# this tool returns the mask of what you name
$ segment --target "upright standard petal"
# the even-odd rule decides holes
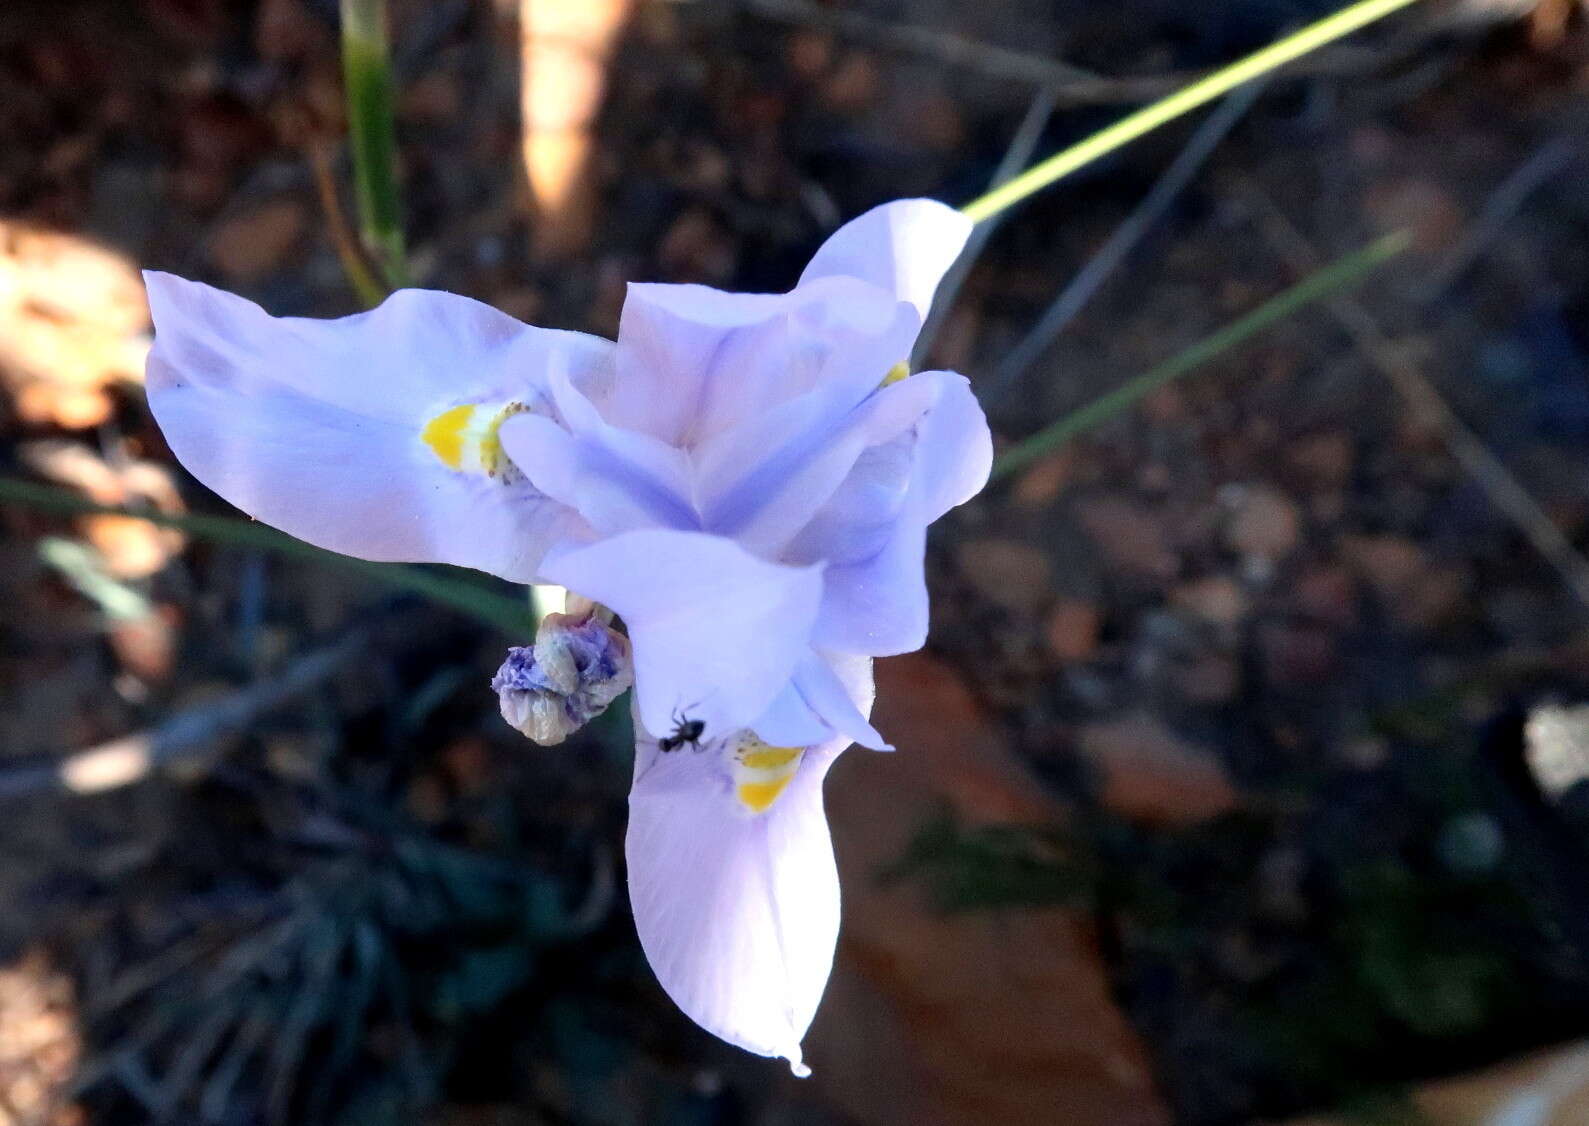
[[[654,736],[666,735],[683,718],[702,721],[707,737],[749,726],[784,688],[809,648],[808,639],[821,597],[822,567],[790,567],[758,559],[730,540],[708,534],[657,529],[631,532],[549,557],[542,568],[548,579],[611,608],[623,618],[633,644],[637,708],[641,721]]]
[[[861,544],[878,544],[880,537],[856,517],[835,520],[830,512],[820,513],[796,541],[795,560],[817,554],[832,561],[825,574],[823,603],[813,635],[815,645],[878,656],[914,651],[924,645],[928,627],[928,601],[924,572],[926,526],[980,490],[991,467],[991,438],[984,416],[965,378],[951,372],[922,372],[905,381],[931,393],[932,402],[915,427],[908,479],[898,502],[887,486],[899,487],[897,477],[858,478],[856,484],[878,504],[898,503],[898,512],[872,555],[857,559],[853,550]],[[834,497],[847,510],[857,499],[848,488],[841,488]]]
[[[603,416],[616,426],[643,431],[676,446],[690,446],[729,426],[735,425],[843,373],[828,366],[832,357],[859,354],[869,340],[887,334],[895,324],[899,302],[892,293],[855,278],[832,278],[782,294],[736,294],[697,285],[631,284],[622,314],[612,393],[601,405]],[[895,344],[876,371],[853,370],[863,389],[874,386],[903,355]]]
[[[632,905],[642,946],[663,988],[690,1018],[720,1038],[757,1054],[786,1057],[797,1074],[806,1074],[800,1048],[830,974],[839,923],[839,886],[820,790],[827,770],[849,740],[840,737],[812,747],[773,747],[743,734],[708,745],[699,753],[686,750],[662,753],[652,739],[639,739],[626,848]],[[836,670],[851,703],[862,715],[870,711],[872,696],[870,661],[848,658]]]
[[[598,534],[611,535],[653,526],[694,531],[700,523],[691,499],[691,468],[688,454],[648,434],[612,426],[562,372],[553,369],[550,380],[553,402],[564,421],[563,427],[547,416],[522,413],[506,419],[500,427],[500,441],[508,456],[538,490],[578,511]]]
[[[719,432],[694,450],[695,492],[706,529],[731,536],[756,553],[777,559],[788,542],[832,496],[865,448],[885,442],[914,425],[931,402],[932,389],[909,380],[878,389],[875,381],[859,396],[836,380],[790,400],[745,423]],[[903,315],[890,339],[907,345],[915,330],[915,318],[908,306],[899,305]]]
[[[241,297],[165,274],[145,274],[156,332],[146,378],[151,408],[176,456],[198,479],[248,514],[320,547],[370,560],[440,562],[478,568],[517,582],[533,581],[544,553],[554,544],[589,535],[580,516],[531,487],[503,456],[498,431],[503,420],[520,411],[554,412],[540,377],[556,356],[579,379],[605,380],[611,372],[612,345],[595,337],[533,328],[467,298],[440,292],[400,290],[374,311],[337,320],[275,318]]]
[[[913,304],[924,321],[939,283],[965,245],[973,225],[961,212],[930,199],[908,199],[883,204],[848,222],[832,234],[813,257],[800,278],[802,286],[819,279],[840,276],[864,279]]]

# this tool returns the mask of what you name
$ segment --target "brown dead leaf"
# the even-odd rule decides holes
[[[1589,1043],[1581,1043],[1537,1054],[1473,1074],[1431,1083],[1412,1092],[1412,1101],[1424,1123],[1433,1126],[1578,1126],[1589,1123]],[[1350,1119],[1325,1115],[1294,1121],[1287,1126],[1349,1126]]]
[[[1115,1005],[1091,926],[1082,914],[1055,908],[990,911],[944,915],[932,909],[922,887],[910,881],[880,887],[876,873],[897,861],[917,832],[947,804],[970,824],[1051,822],[1062,813],[1013,756],[953,672],[928,656],[917,654],[879,662],[877,724],[901,749],[892,755],[853,751],[836,765],[827,792],[845,895],[845,915],[834,979],[807,1045],[819,1089],[861,1124],[925,1126],[1052,1126],[1164,1126],[1169,1117],[1155,1090],[1142,1046]]]
[[[1240,803],[1237,789],[1214,754],[1181,738],[1155,718],[1144,713],[1088,724],[1080,732],[1079,749],[1101,774],[1101,804],[1124,817],[1158,825],[1193,825],[1233,810]]]
[[[304,204],[297,199],[280,198],[232,216],[217,226],[212,233],[208,247],[208,257],[229,282],[236,284],[255,282],[267,277],[286,262],[287,258],[299,245],[308,228],[308,216]]]

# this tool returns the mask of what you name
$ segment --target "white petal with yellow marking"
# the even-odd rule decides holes
[[[512,401],[505,403],[466,403],[450,407],[432,416],[420,431],[420,439],[445,466],[458,471],[496,477],[512,470],[512,463],[504,454],[500,438],[500,427],[507,418],[530,409],[520,402]]]
[[[773,747],[746,730],[732,741],[731,758],[734,797],[743,812],[753,815],[764,814],[777,802],[797,773],[806,750],[802,747]]]

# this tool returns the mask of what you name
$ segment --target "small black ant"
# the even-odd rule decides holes
[[[675,712],[672,717],[675,725],[673,732],[668,736],[658,740],[658,747],[661,752],[665,753],[674,751],[685,745],[689,745],[696,751],[701,751],[700,740],[704,732],[705,726],[703,721],[690,719]]]

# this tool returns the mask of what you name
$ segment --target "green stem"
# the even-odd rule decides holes
[[[176,528],[199,539],[269,551],[282,556],[357,572],[389,588],[416,594],[467,615],[514,639],[533,637],[536,620],[520,600],[490,591],[477,582],[405,564],[372,562],[331,553],[298,540],[265,525],[226,517],[189,514],[176,515],[95,502],[68,490],[0,476],[0,502],[68,515],[116,515],[141,519],[160,526]]]
[[[1366,275],[1407,248],[1411,237],[1405,232],[1392,233],[1329,264],[1242,317],[1116,389],[1005,450],[994,462],[992,478],[1001,478],[1054,451],[1079,434],[1097,426],[1164,385],[1214,359],[1303,308],[1361,281]]]
[[[1413,3],[1418,0],[1361,0],[1300,30],[1144,108],[1038,164],[961,208],[974,222],[982,222],[1075,171],[1172,120],[1294,60]]]
[[[408,283],[397,176],[393,80],[389,52],[385,0],[341,0],[342,50],[345,90],[360,231],[367,248],[393,289]]]

